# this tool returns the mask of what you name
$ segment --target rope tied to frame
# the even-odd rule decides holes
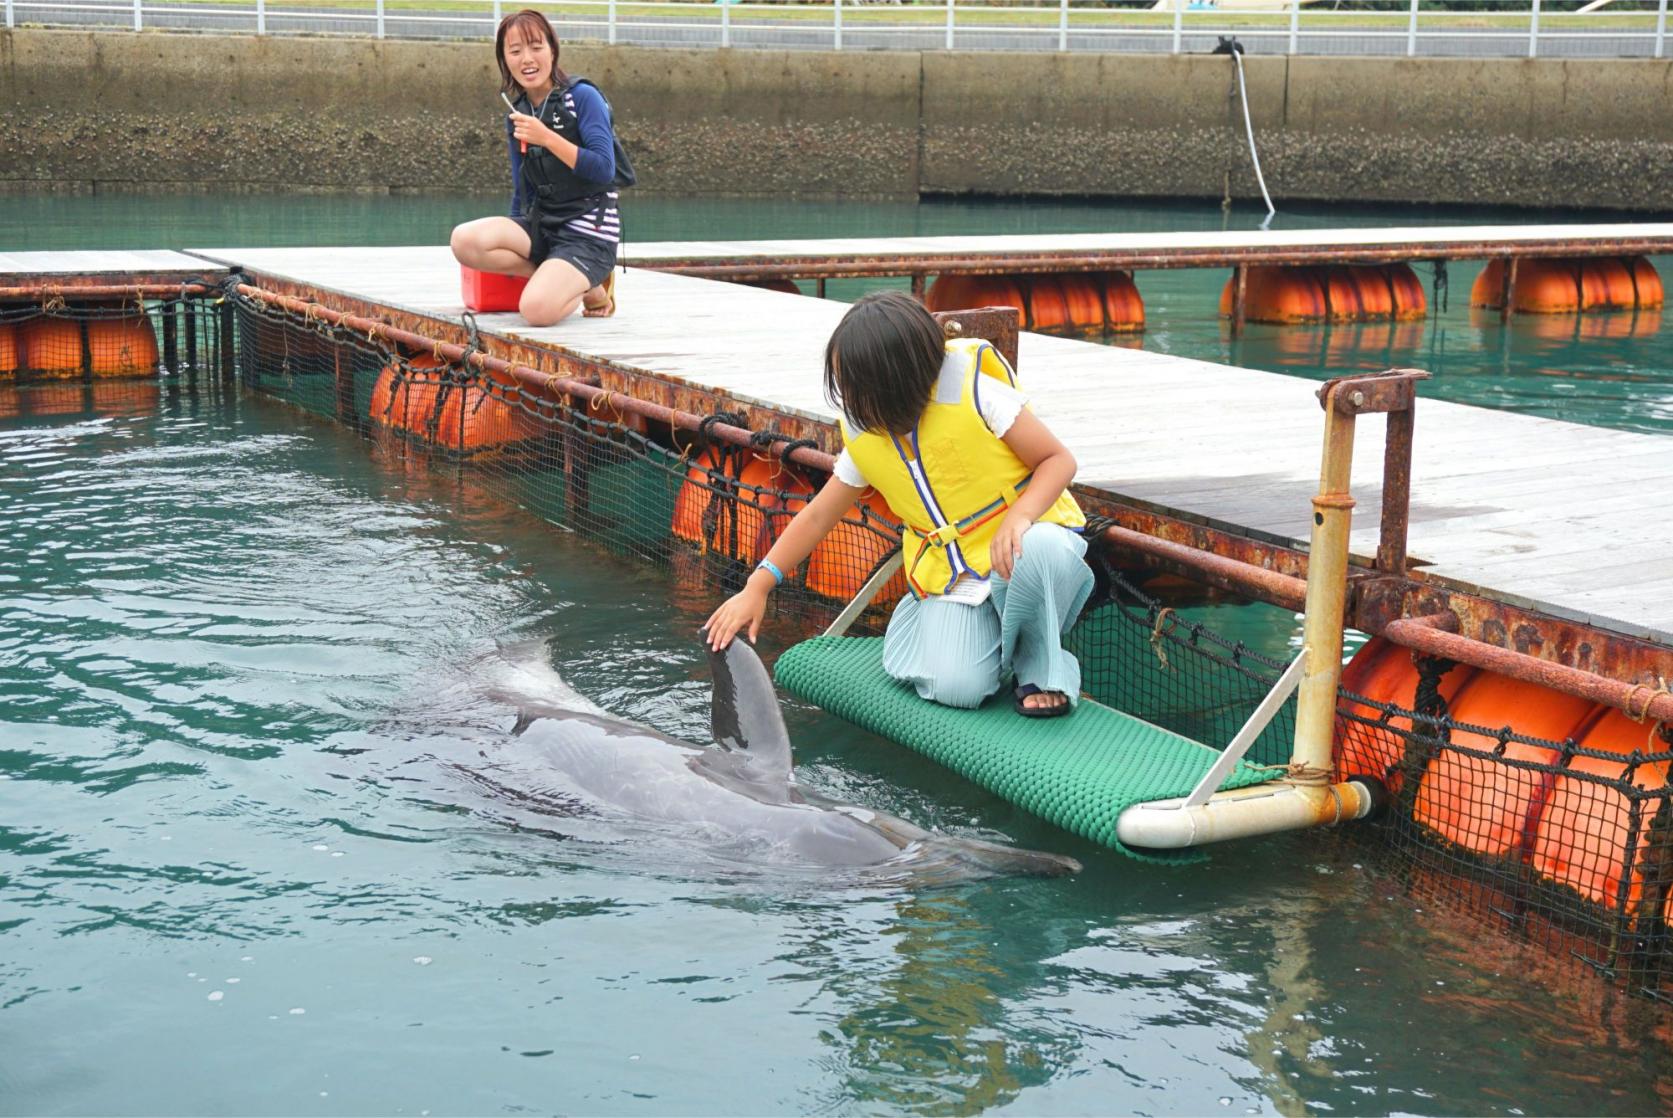
[[[1664,720],[1649,721],[1649,711],[1655,699],[1662,695],[1673,694],[1666,679],[1658,678],[1655,686],[1643,683],[1636,683],[1629,691],[1623,707],[1628,718],[1641,725],[1650,722],[1646,742],[1647,748],[1654,752],[1655,738],[1663,731]],[[1645,692],[1643,705],[1636,714],[1633,710],[1633,700],[1640,690]]]
[[[601,390],[600,394],[588,402],[588,410],[596,411],[606,406],[611,407],[611,420],[619,426],[623,425],[623,414],[615,402],[616,390]]]
[[[1333,770],[1314,767],[1304,762],[1291,761],[1286,763],[1255,765],[1251,767],[1274,773],[1278,779],[1292,783],[1304,785],[1331,785],[1334,774]],[[1340,813],[1342,806],[1338,797],[1338,812]]]
[[[1170,665],[1164,644],[1165,638],[1173,633],[1177,626],[1178,620],[1173,607],[1161,607],[1156,613],[1149,639],[1149,643],[1163,670],[1170,670]]]

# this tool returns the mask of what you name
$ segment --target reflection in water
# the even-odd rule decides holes
[[[852,1094],[896,1110],[922,1114],[970,1115],[1014,1100],[1025,1086],[1043,1081],[1054,1069],[1072,1063],[1073,1051],[1054,1051],[1049,1063],[1034,1044],[1008,1037],[1003,1021],[1007,1008],[997,989],[1014,981],[997,963],[990,948],[996,930],[972,912],[966,896],[949,891],[904,899],[895,904],[896,920],[879,931],[892,940],[893,961],[887,976],[869,981],[866,995],[824,1034],[829,1042],[844,1048]]]

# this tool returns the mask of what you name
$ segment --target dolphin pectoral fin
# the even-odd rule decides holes
[[[714,740],[724,748],[747,752],[754,762],[754,770],[763,775],[776,774],[788,781],[793,764],[791,747],[772,680],[752,647],[739,636],[722,652],[708,651],[714,681],[711,723]]]

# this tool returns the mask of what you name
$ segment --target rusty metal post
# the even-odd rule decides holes
[[[1297,696],[1296,728],[1292,762],[1315,772],[1329,773],[1333,768],[1332,751],[1341,660],[1349,539],[1354,501],[1349,493],[1356,411],[1338,406],[1338,397],[1355,391],[1344,381],[1320,389],[1326,413],[1324,445],[1318,494],[1313,499],[1313,523],[1310,538],[1303,646],[1306,663]]]
[[[820,276],[815,278],[815,294],[817,298],[824,299],[826,296],[826,287],[827,281],[825,276]]]
[[[920,300],[924,298],[926,290],[926,275],[920,271],[916,271],[911,274],[911,294],[916,298]]]
[[[1403,576],[1406,570],[1412,455],[1415,418],[1415,407],[1409,405],[1388,414],[1383,473],[1380,532],[1376,563],[1377,569],[1389,575]]]
[[[1513,314],[1513,302],[1519,261],[1519,257],[1503,258],[1501,288],[1501,323],[1507,323]]]

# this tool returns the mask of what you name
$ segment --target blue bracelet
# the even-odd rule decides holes
[[[775,586],[782,585],[785,576],[782,570],[775,564],[767,558],[763,558],[759,562],[756,569],[760,570],[762,569],[766,570],[772,574],[775,580]]]

